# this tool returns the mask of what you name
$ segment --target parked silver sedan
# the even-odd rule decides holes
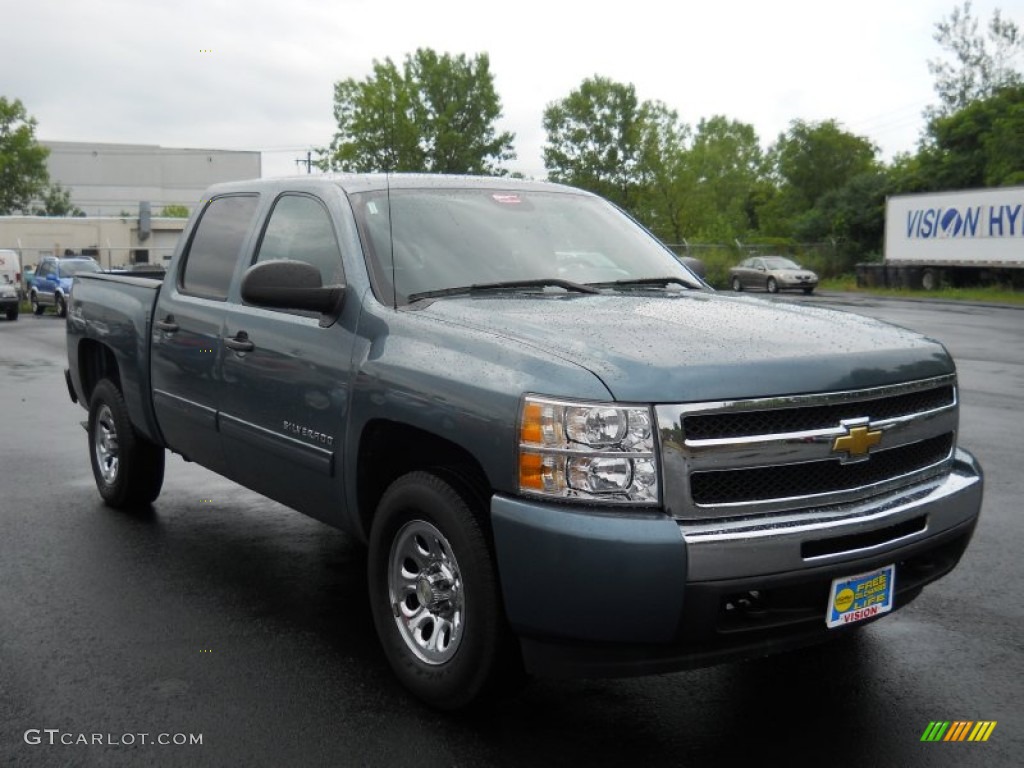
[[[746,259],[739,265],[730,269],[730,281],[733,291],[741,291],[747,288],[765,288],[770,294],[789,289],[801,290],[806,294],[811,294],[818,283],[818,277],[814,272],[804,269],[788,258],[777,256],[759,256]]]

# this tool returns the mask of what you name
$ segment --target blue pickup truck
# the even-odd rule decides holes
[[[368,546],[369,600],[378,634],[395,673],[416,696],[439,708],[461,708],[528,673],[557,676],[598,676],[654,673],[750,657],[843,636],[904,606],[958,563],[976,526],[982,499],[981,468],[958,443],[958,390],[954,363],[939,342],[864,317],[712,291],[634,221],[597,196],[563,186],[506,179],[373,175],[266,180],[213,186],[188,224],[163,280],[79,273],[66,319],[69,395],[88,410],[89,453],[99,494],[111,507],[145,507],[159,497],[167,449],[358,538]]]

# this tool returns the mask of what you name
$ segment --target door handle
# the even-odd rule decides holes
[[[224,338],[224,345],[231,350],[238,352],[249,352],[255,349],[255,345],[248,337],[247,333],[243,331],[239,331],[234,338]]]
[[[161,331],[168,333],[172,333],[179,330],[179,326],[174,321],[173,315],[169,315],[164,319],[155,321],[154,323],[155,327]]]

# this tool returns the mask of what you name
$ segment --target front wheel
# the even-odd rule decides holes
[[[810,295],[813,293],[814,289],[813,287],[806,287],[802,289],[804,294],[806,295]]]
[[[495,564],[473,501],[433,473],[418,471],[403,475],[390,486],[379,503],[370,534],[368,568],[371,609],[378,634],[389,662],[401,682],[422,701],[441,709],[452,710],[466,706],[490,690],[519,663],[511,654],[513,646],[504,618]]]
[[[732,290],[735,292],[742,292],[742,284],[741,280],[737,277],[733,277],[731,283]]]
[[[774,294],[779,292],[778,284],[775,278],[770,277],[767,281],[766,287],[768,292]]]
[[[156,499],[162,486],[165,461],[164,450],[138,434],[131,423],[123,397],[117,386],[107,378],[97,384],[91,397],[88,426],[91,462],[95,481],[100,494],[107,505],[116,508],[126,508],[147,505]]]
[[[55,310],[58,317],[62,318],[66,317],[67,311],[66,298],[62,295],[58,293],[55,297]]]
[[[34,315],[42,315],[46,308],[38,302],[38,295],[34,290],[30,295],[30,302],[32,311]]]

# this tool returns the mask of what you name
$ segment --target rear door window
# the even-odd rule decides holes
[[[190,244],[180,282],[180,290],[185,293],[218,300],[226,299],[231,281],[258,205],[258,197],[235,195],[212,199],[205,210]]]

